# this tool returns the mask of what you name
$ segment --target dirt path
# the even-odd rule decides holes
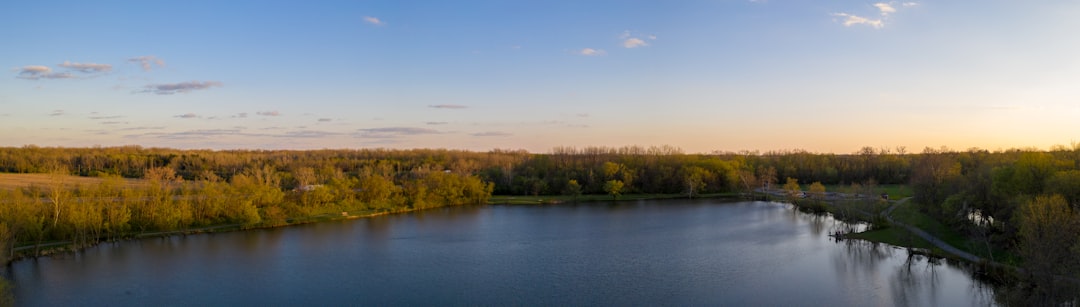
[[[900,200],[892,204],[889,208],[884,211],[885,218],[893,225],[902,227],[926,240],[935,246],[946,252],[969,261],[976,262],[984,261],[982,258],[959,249],[916,227],[894,220],[891,215],[897,206],[903,205],[909,201],[912,197],[908,197]]]

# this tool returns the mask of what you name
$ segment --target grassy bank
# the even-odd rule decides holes
[[[889,195],[890,199],[901,199],[913,196],[914,194],[913,190],[909,185],[903,184],[881,184],[876,186],[875,190],[876,194],[885,193]],[[839,192],[846,193],[851,191],[851,185],[826,185],[826,191],[831,192]],[[809,192],[809,185],[804,183],[801,187],[804,191]]]
[[[893,212],[892,216],[895,220],[918,228],[957,248],[980,257],[1011,265],[1019,265],[1019,257],[1013,254],[1000,249],[988,250],[985,242],[968,236],[956,230],[929,216],[918,211],[915,204],[908,204],[897,207]]]
[[[847,238],[864,240],[872,242],[883,243],[903,247],[917,248],[931,250],[940,255],[941,251],[924,239],[900,227],[887,227],[863,232],[846,235]]]
[[[250,225],[238,224],[221,224],[170,231],[131,232],[112,239],[80,244],[69,241],[49,241],[38,244],[24,244],[16,245],[10,261],[28,258],[73,252],[105,243],[182,235],[219,233],[283,227],[315,223],[373,217],[393,214],[397,214],[441,207],[433,207],[431,208],[403,208],[391,210],[373,210],[351,211],[329,214],[320,214],[309,216],[287,218],[284,223],[262,223]],[[36,252],[34,247],[38,247]]]

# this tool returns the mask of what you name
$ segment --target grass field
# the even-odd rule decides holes
[[[100,184],[106,180],[105,178],[88,177],[72,176],[68,175],[64,176],[56,176],[49,174],[28,174],[6,173],[0,173],[0,189],[5,189],[10,190],[18,188],[37,187],[43,188],[52,186],[55,180],[60,180],[66,187],[86,187]],[[137,186],[143,184],[145,181],[137,179],[123,179],[125,186]]]
[[[876,189],[878,194],[883,193],[887,193],[890,199],[897,200],[913,196],[913,191],[910,186],[902,184],[885,184],[881,185],[878,185]],[[826,191],[831,192],[845,192],[850,189],[850,185],[826,185]],[[808,190],[810,185],[802,185],[803,190]]]
[[[878,242],[898,246],[918,248],[933,250],[934,246],[924,239],[900,227],[889,227],[886,228],[846,235],[847,237],[855,239],[860,239],[874,242]]]
[[[1017,256],[998,249],[992,250],[993,254],[987,249],[985,243],[979,240],[970,238],[937,220],[918,211],[915,204],[911,203],[897,207],[893,212],[892,215],[895,220],[905,223],[923,230],[955,247],[975,255],[986,258],[991,258],[999,262],[1015,264],[1019,261]]]

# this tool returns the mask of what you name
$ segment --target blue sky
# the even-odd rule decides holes
[[[981,148],[1048,147],[1080,140],[1080,41],[1074,37],[1080,25],[1080,4],[1067,1],[731,1],[351,1],[333,2],[209,1],[163,2],[7,1],[0,4],[0,65],[8,76],[0,78],[0,146],[107,146],[131,144],[181,148],[442,148],[480,150],[506,148],[545,152],[556,146],[676,145],[687,151],[800,149],[847,154],[865,146]]]

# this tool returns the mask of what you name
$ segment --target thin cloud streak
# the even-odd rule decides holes
[[[366,22],[373,25],[380,26],[384,26],[385,22],[376,17],[368,16],[364,16],[363,19]]]
[[[584,48],[577,52],[579,54],[585,56],[598,56],[606,54],[605,50],[589,48]]]
[[[490,131],[488,132],[483,132],[469,134],[472,136],[477,137],[499,137],[512,136],[512,133],[494,131]]]
[[[132,62],[137,64],[145,71],[150,71],[156,66],[160,68],[165,66],[165,62],[161,59],[151,55],[152,56],[140,56],[128,59],[128,62]]]
[[[879,19],[870,19],[863,17],[855,15],[844,13],[834,13],[833,16],[839,17],[843,18],[842,24],[846,27],[863,24],[868,25],[876,29],[884,28],[884,22]]]
[[[101,73],[108,72],[112,70],[112,65],[108,64],[86,63],[74,63],[67,61],[65,62],[58,65],[58,66],[66,68],[84,73]]]
[[[465,109],[469,107],[464,105],[450,104],[440,104],[438,105],[431,105],[427,106],[430,108],[449,109]]]
[[[67,79],[74,78],[74,76],[67,72],[63,72],[53,73],[51,68],[46,66],[34,65],[31,65],[16,69],[17,73],[16,78],[31,80],[48,79]]]
[[[405,136],[421,135],[440,134],[441,132],[437,130],[425,128],[405,127],[381,127],[379,128],[358,129],[359,134],[356,136],[362,138],[395,138]]]
[[[223,83],[216,81],[191,81],[189,82],[185,82],[166,84],[156,84],[146,85],[142,91],[138,91],[134,93],[153,93],[159,95],[170,95],[180,93],[187,93],[196,90],[203,90],[215,87],[222,87]]]

